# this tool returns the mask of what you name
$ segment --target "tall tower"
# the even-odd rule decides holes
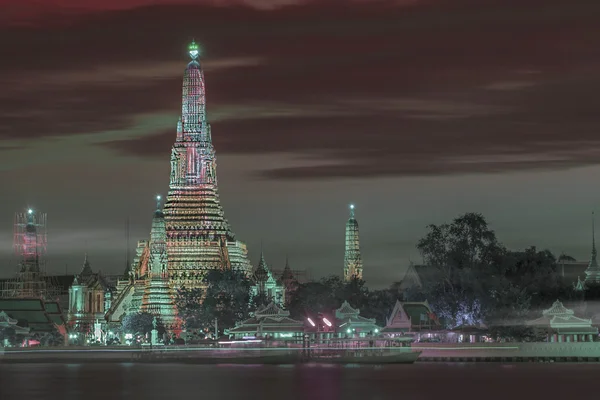
[[[585,271],[586,276],[585,283],[600,283],[600,267],[597,261],[597,252],[595,244],[595,233],[594,214],[592,211],[592,248],[591,259],[587,268]]]
[[[354,205],[350,205],[350,215],[346,224],[345,241],[344,272],[344,279],[348,282],[354,278],[362,279],[363,275],[363,268],[360,250],[359,229],[358,223],[355,218]]]
[[[167,255],[165,221],[161,205],[161,197],[157,195],[157,207],[152,221],[151,238],[149,244],[149,248],[148,271],[146,277],[146,282],[141,303],[141,311],[150,313],[160,318],[165,326],[171,328],[176,325],[177,319],[177,314],[174,303],[174,297],[172,288],[169,284],[167,266]]]
[[[216,156],[211,137],[211,130],[206,117],[206,107],[204,75],[199,62],[199,46],[193,41],[189,46],[189,55],[192,59],[188,64],[183,76],[182,111],[177,127],[176,140],[171,151],[171,170],[169,191],[164,211],[166,230],[166,239],[169,278],[176,287],[185,286],[189,288],[202,287],[202,278],[205,271],[223,267],[224,261],[223,243],[225,244],[228,261],[233,269],[238,269],[250,274],[252,268],[247,256],[246,244],[236,240],[225,217],[219,198],[216,171]]]
[[[46,282],[44,278],[45,274],[45,259],[47,246],[46,225],[46,214],[37,212],[29,208],[26,213],[18,213],[15,215],[14,232],[14,244],[15,252],[19,260],[17,278],[13,285],[12,292],[12,296],[17,297],[25,297],[34,298],[45,297],[47,293]]]

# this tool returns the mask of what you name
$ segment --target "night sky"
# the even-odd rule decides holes
[[[155,194],[167,192],[170,150],[180,109],[182,75],[187,62],[186,46],[193,37],[202,44],[207,93],[207,108],[217,154],[221,200],[236,236],[248,244],[252,261],[256,265],[262,240],[268,264],[281,269],[288,253],[292,268],[308,269],[314,277],[343,272],[344,226],[352,202],[360,225],[365,279],[375,288],[399,280],[410,260],[421,261],[415,246],[429,224],[446,222],[464,212],[483,212],[504,245],[517,250],[533,245],[586,260],[590,250],[590,211],[600,209],[600,28],[600,5],[596,0],[420,1],[327,1],[259,0],[243,2],[198,1],[184,6],[168,0],[45,0],[0,0],[0,149],[0,276],[12,276],[16,264],[11,252],[13,215],[29,206],[49,213],[48,272],[79,271],[86,250],[94,268],[111,274],[125,268],[125,219],[131,218],[131,247],[149,234]]]

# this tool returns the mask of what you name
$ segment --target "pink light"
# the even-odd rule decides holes
[[[332,324],[327,318],[323,318],[323,322],[329,327],[333,326],[332,325]]]
[[[316,326],[316,325],[311,318],[307,318],[308,321],[313,327]]]

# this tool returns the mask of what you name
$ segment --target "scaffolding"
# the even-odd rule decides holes
[[[50,289],[53,285],[48,285],[46,274],[47,232],[46,233],[47,219],[47,214],[30,209],[25,212],[19,212],[15,214],[14,225],[14,249],[18,262],[16,277],[3,283],[0,293],[0,298],[47,298],[56,294]]]

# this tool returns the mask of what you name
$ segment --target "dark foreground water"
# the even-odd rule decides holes
[[[285,400],[289,399],[366,400],[396,399],[400,400],[493,399],[513,400],[518,399],[547,399],[598,398],[600,391],[600,364],[477,364],[473,363],[459,364],[418,363],[413,365],[373,366],[226,366],[162,364],[158,365],[128,364],[0,364],[0,400],[21,399],[101,400],[130,399],[230,399]]]

